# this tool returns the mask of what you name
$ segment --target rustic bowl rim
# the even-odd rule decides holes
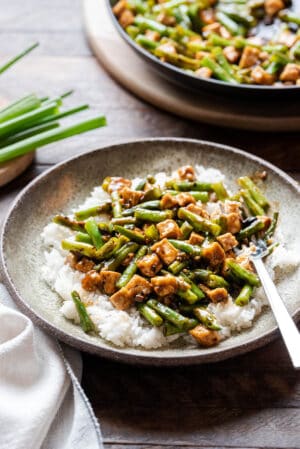
[[[261,347],[275,339],[279,334],[277,325],[270,330],[234,348],[227,348],[211,353],[196,355],[186,355],[178,356],[168,355],[160,357],[153,357],[153,351],[149,351],[149,355],[138,355],[127,353],[122,353],[122,349],[110,347],[104,348],[68,333],[39,315],[19,294],[9,273],[4,250],[5,238],[12,212],[16,209],[23,197],[32,189],[36,189],[41,181],[50,176],[56,171],[66,166],[71,162],[78,161],[93,153],[116,151],[122,146],[154,143],[159,142],[167,145],[176,142],[183,144],[188,143],[198,145],[206,145],[219,150],[244,157],[265,167],[274,172],[300,194],[300,185],[292,178],[282,170],[264,159],[234,147],[210,141],[185,138],[169,137],[146,138],[121,140],[110,144],[72,156],[48,169],[35,178],[17,195],[7,213],[1,230],[0,249],[0,264],[4,277],[3,281],[15,302],[26,315],[37,325],[51,335],[64,342],[82,351],[117,361],[133,364],[157,366],[182,366],[216,362],[237,356]],[[300,305],[292,316],[295,321],[300,318]]]

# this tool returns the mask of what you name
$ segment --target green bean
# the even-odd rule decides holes
[[[250,212],[251,213],[256,216],[258,215],[259,216],[264,215],[264,209],[254,200],[249,191],[250,190],[241,190],[241,195],[245,202]]]
[[[193,227],[186,221],[184,221],[180,228],[182,236],[182,237],[184,240],[188,239],[190,235],[193,230]]]
[[[139,208],[147,209],[151,210],[155,210],[160,209],[160,201],[158,200],[152,200],[150,201],[144,202],[137,205],[129,209],[125,209],[122,213],[123,216],[128,216],[133,215],[135,210]]]
[[[93,244],[92,240],[89,235],[83,232],[78,232],[75,237],[75,239],[77,242],[81,242],[89,244],[89,245],[93,245]]]
[[[127,0],[126,2],[129,8],[132,9],[138,13],[143,14],[147,12],[148,6],[143,0]]]
[[[193,316],[193,310],[201,305],[198,302],[193,304],[188,304],[184,303],[180,304],[179,305],[178,307],[180,312],[187,315],[192,316]]]
[[[184,289],[179,289],[176,293],[178,296],[186,301],[190,304],[193,304],[198,301],[198,296],[191,290],[193,289],[182,290]]]
[[[225,14],[219,10],[216,14],[216,18],[232,35],[243,36],[246,34],[246,30],[244,26],[240,25],[237,23],[226,14]]]
[[[147,182],[147,179],[141,179],[138,183],[135,188],[136,191],[142,191],[144,188]]]
[[[187,191],[184,193],[190,194],[196,201],[200,201],[204,203],[207,203],[209,199],[209,193],[206,191]],[[164,193],[168,193],[172,195],[173,196],[175,196],[181,193],[180,191],[176,190],[168,190]]]
[[[159,211],[155,211],[139,208],[137,208],[134,213],[135,218],[142,221],[148,221],[153,223],[157,223],[173,217],[173,213],[171,210]]]
[[[254,201],[264,209],[266,209],[269,205],[269,203],[267,199],[256,185],[249,177],[245,176],[246,177],[240,177],[238,180],[239,185],[243,187],[244,189],[248,190]]]
[[[146,247],[148,246],[142,246],[137,252],[135,256],[131,261],[124,271],[123,273],[116,283],[116,287],[120,288],[124,287],[130,280],[133,277],[137,270],[137,263],[139,259],[143,257],[146,253],[148,248]]]
[[[229,75],[234,77],[235,76],[235,72],[232,66],[228,61],[224,55],[221,47],[214,47],[211,53],[215,56],[216,60],[219,64],[228,74]],[[222,197],[223,196],[225,192],[227,196],[225,196],[226,199],[228,195],[224,187],[222,183],[216,183],[217,191],[219,191]],[[221,197],[219,198],[218,196],[218,199],[222,199]]]
[[[80,254],[93,259],[100,260],[107,259],[121,246],[129,240],[126,237],[122,236],[119,238],[113,237],[107,242],[98,250],[92,246],[85,243],[78,242],[71,240],[62,240],[61,245],[63,249],[80,253]]]
[[[294,23],[300,26],[300,16],[291,11],[287,10],[283,10],[279,11],[278,15],[280,19],[286,22]]]
[[[247,238],[249,239],[250,237],[258,232],[264,228],[264,224],[262,220],[256,219],[258,220],[256,220],[248,226],[240,231],[237,235],[237,239],[239,240],[243,240]]]
[[[208,232],[215,236],[219,235],[221,231],[221,227],[219,225],[201,217],[184,208],[180,208],[178,211],[178,217],[181,219],[187,220],[194,228],[196,231],[203,232]]]
[[[136,16],[134,20],[134,25],[135,25],[142,31],[144,31],[148,29],[158,32],[161,36],[165,36],[168,35],[168,27],[154,20],[150,19],[140,16]]]
[[[168,337],[169,336],[181,333],[185,332],[184,331],[183,329],[178,327],[170,322],[166,321],[164,325],[164,329],[163,330],[164,336]]]
[[[264,45],[262,48],[262,50],[268,53],[272,53],[277,52],[284,53],[288,51],[288,47],[286,45],[280,44],[276,44],[270,45]]]
[[[236,81],[231,75],[226,72],[223,67],[222,67],[210,57],[206,56],[201,59],[201,66],[209,68],[213,73],[216,78],[230,83],[234,84],[238,83]]]
[[[112,218],[111,221],[111,223],[113,226],[118,225],[122,226],[129,225],[135,225],[137,222],[136,218],[131,216],[127,216],[129,217]]]
[[[268,229],[266,230],[265,235],[265,239],[268,239],[272,237],[276,229],[277,224],[279,215],[279,212],[274,212],[273,216],[272,221]]]
[[[155,225],[153,224],[151,224],[151,225],[147,227],[144,231],[144,232],[146,239],[152,242],[153,241],[155,241],[159,239],[159,234],[157,229]]]
[[[206,280],[206,285],[211,288],[224,288],[228,289],[229,287],[229,285],[227,281],[221,276],[212,273],[210,274],[209,274],[207,282]]]
[[[154,52],[155,55],[160,58],[163,57],[167,60],[166,61],[179,67],[183,68],[187,70],[197,70],[201,65],[199,60],[190,58],[181,54],[173,53],[172,53],[168,51],[164,48],[160,46],[155,49]]]
[[[190,286],[192,292],[197,296],[197,300],[201,300],[205,298],[205,294],[204,293],[188,276],[181,272],[180,277],[184,279],[184,281],[188,283]]]
[[[285,54],[280,52],[273,52],[270,57],[270,61],[275,62],[282,65],[283,66],[293,61]]]
[[[163,320],[161,316],[152,308],[146,305],[146,304],[141,303],[137,305],[137,307],[140,313],[152,326],[157,327],[161,326],[163,324]]]
[[[170,0],[163,3],[158,4],[153,7],[153,12],[157,12],[156,13],[163,11],[169,11],[181,5],[186,3],[186,0]]]
[[[213,189],[216,194],[217,198],[222,201],[228,198],[228,193],[225,188],[223,183],[221,182],[217,182],[219,183],[214,183],[212,186]]]
[[[148,202],[158,200],[161,198],[162,194],[161,189],[158,187],[156,186],[146,191],[141,202],[140,206],[142,207]],[[149,207],[149,204],[148,205]]]
[[[89,235],[93,243],[97,250],[101,248],[104,244],[103,240],[102,235],[96,221],[90,217],[85,224],[85,229],[86,231]]]
[[[297,41],[294,46],[293,46],[291,50],[291,54],[292,54],[294,58],[300,59],[300,41]]]
[[[248,28],[254,26],[256,21],[254,17],[252,15],[248,14],[246,8],[241,9],[241,8],[230,6],[232,5],[219,5],[218,8],[219,11],[224,13],[225,14],[230,18],[236,22],[240,23]]]
[[[221,326],[219,325],[215,316],[213,313],[202,307],[197,307],[193,309],[193,312],[195,316],[203,325],[209,329],[219,331],[217,330],[221,330]]]
[[[177,240],[173,239],[168,239],[169,242],[176,248],[194,257],[198,256],[202,256],[201,255],[202,252],[200,247],[196,245],[193,245],[184,241]]]
[[[242,266],[231,260],[227,260],[227,264],[231,272],[239,279],[251,285],[252,286],[259,286],[260,282],[258,276],[255,274],[242,267]]]
[[[111,208],[111,202],[108,202],[98,206],[94,206],[86,209],[75,212],[74,216],[75,214],[76,219],[80,220],[84,220],[92,216],[95,216],[105,212],[110,212]]]
[[[112,223],[104,222],[98,222],[98,228],[99,228],[101,232],[105,232],[109,234],[112,234],[114,230],[114,227]]]
[[[174,310],[168,307],[154,299],[151,299],[147,301],[147,305],[156,311],[157,313],[168,321],[172,323],[176,326],[183,331],[185,330],[189,323],[189,319],[180,314]]]
[[[157,42],[153,40],[148,38],[145,35],[139,34],[135,37],[135,42],[137,43],[143,47],[149,50],[154,50],[160,45],[159,42]]]
[[[192,272],[192,278],[194,278],[201,282],[205,283],[208,279],[210,274],[212,274],[212,272],[208,270],[202,269],[197,269]]]
[[[168,269],[172,274],[176,275],[182,271],[183,269],[187,267],[188,263],[188,261],[183,261],[175,260],[175,261],[171,263],[168,267]]]
[[[118,225],[115,225],[114,227],[115,231],[116,231],[121,234],[126,236],[131,241],[137,242],[137,243],[141,244],[145,243],[145,236],[140,233],[123,227]]]
[[[271,62],[268,66],[267,65],[266,72],[272,75],[274,75],[281,69],[282,65],[276,62]]]
[[[77,311],[80,321],[80,325],[85,333],[91,332],[95,332],[96,331],[96,327],[94,323],[91,319],[86,309],[86,305],[82,302],[80,297],[77,291],[72,291],[71,295]]]
[[[67,216],[57,215],[52,219],[53,222],[57,224],[68,228],[74,231],[84,231],[84,222],[80,222],[73,220]]]
[[[133,39],[135,39],[140,32],[139,28],[133,25],[130,25],[125,28],[125,29],[129,36]]]
[[[168,187],[170,187],[177,191],[182,192],[182,191],[186,192],[195,191],[205,191],[203,192],[213,191],[212,183],[208,183],[199,181],[189,182],[191,181],[181,181],[171,180],[166,183]]]
[[[236,80],[228,73],[216,62],[211,58],[208,56],[203,56],[205,57],[201,59],[201,65],[202,67],[206,67],[211,70],[216,78],[222,81],[226,81],[229,83],[236,84]]]
[[[246,284],[241,290],[238,296],[235,300],[235,304],[239,306],[244,306],[248,304],[252,295],[253,291],[253,286]]]
[[[118,191],[114,191],[111,193],[112,205],[111,203],[113,216],[115,218],[120,218],[122,215],[122,207]]]
[[[120,265],[126,258],[129,254],[134,253],[138,250],[139,246],[137,243],[132,242],[128,242],[123,246],[114,254],[112,258],[105,263],[105,269],[109,271],[116,271]]]

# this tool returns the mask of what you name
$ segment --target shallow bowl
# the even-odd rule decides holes
[[[267,170],[269,176],[266,185],[266,196],[279,204],[280,218],[280,226],[284,233],[287,249],[295,249],[300,247],[300,234],[298,230],[300,222],[300,209],[295,206],[299,204],[300,192],[299,185],[287,175],[275,167],[259,158],[236,149],[213,143],[184,139],[170,139],[149,139],[118,144],[86,153],[68,160],[52,168],[37,178],[26,187],[16,199],[5,221],[2,233],[1,246],[2,263],[6,284],[16,303],[33,321],[55,337],[81,350],[116,360],[132,363],[139,363],[151,365],[185,365],[216,361],[241,354],[266,344],[276,336],[276,325],[270,310],[266,309],[255,322],[253,327],[222,342],[218,346],[208,349],[183,347],[177,343],[167,349],[149,350],[115,347],[98,337],[85,334],[80,327],[65,319],[59,311],[61,300],[42,279],[40,269],[44,262],[42,243],[40,235],[44,227],[56,213],[67,213],[74,207],[82,202],[96,184],[108,175],[113,176],[136,177],[160,171],[170,172],[178,166],[188,164],[200,164],[222,170],[226,176],[229,187],[236,188],[235,180],[239,175],[252,173],[258,170]],[[290,313],[296,319],[300,316],[299,295],[295,273],[290,276],[281,278],[278,287]]]

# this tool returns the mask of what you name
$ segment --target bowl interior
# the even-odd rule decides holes
[[[96,184],[108,175],[115,176],[134,177],[162,171],[170,172],[178,166],[186,164],[199,164],[220,169],[226,175],[228,186],[234,189],[236,177],[242,174],[249,174],[261,169],[266,169],[269,174],[266,190],[267,197],[279,205],[280,217],[280,226],[284,231],[284,237],[289,249],[300,248],[300,233],[296,231],[300,221],[300,209],[292,206],[299,203],[299,187],[281,172],[253,156],[219,145],[189,140],[171,139],[152,139],[145,141],[140,141],[116,145],[81,155],[57,166],[31,183],[17,199],[5,223],[2,242],[2,256],[8,287],[21,308],[37,322],[53,334],[80,349],[121,360],[157,364],[189,363],[216,360],[240,353],[261,345],[269,340],[275,328],[275,322],[271,312],[267,310],[258,318],[252,328],[224,341],[217,347],[208,349],[194,348],[184,348],[178,342],[171,348],[153,351],[128,348],[121,349],[113,346],[99,338],[87,335],[80,328],[64,318],[59,311],[61,301],[57,294],[48,287],[41,277],[40,268],[44,262],[42,243],[40,235],[44,226],[51,220],[52,216],[60,212],[67,212],[82,202]],[[290,313],[294,315],[299,312],[299,304],[296,281],[297,277],[293,276],[280,279],[279,290],[286,303]]]
[[[280,98],[283,101],[287,101],[287,98],[291,99],[291,95],[300,95],[300,86],[295,85],[291,86],[285,86],[275,85],[271,86],[246,84],[234,84],[211,78],[201,78],[193,75],[181,68],[162,61],[151,53],[136,43],[126,32],[121,26],[112,11],[112,8],[119,0],[106,0],[106,4],[111,16],[113,22],[118,32],[123,38],[135,51],[147,63],[161,76],[167,79],[173,83],[177,84],[186,89],[196,92],[214,93],[227,96],[230,95],[231,99],[239,101],[241,95],[247,98],[248,101],[253,103],[269,101],[276,101]],[[268,25],[260,24],[260,33],[265,34],[269,36],[271,32]],[[296,7],[300,5],[300,0],[296,0]]]

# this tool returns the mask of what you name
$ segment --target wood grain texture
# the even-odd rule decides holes
[[[84,354],[83,386],[101,423],[106,449],[192,449],[233,448],[238,449],[273,448],[300,448],[300,374],[293,371],[282,343],[278,340],[264,348],[235,359],[212,365],[185,368],[165,369],[126,366]],[[42,42],[39,49],[0,78],[0,87],[7,97],[13,99],[33,91],[55,95],[71,88],[77,89],[69,104],[89,102],[92,106],[91,114],[102,112],[107,115],[109,127],[62,143],[54,144],[38,151],[36,162],[17,180],[0,189],[0,224],[17,193],[32,179],[53,164],[78,153],[122,139],[149,136],[180,136],[212,140],[237,146],[264,157],[284,169],[300,181],[300,133],[274,134],[240,132],[189,122],[164,113],[131,96],[110,78],[92,56],[83,36],[80,13],[80,0],[14,0],[10,2],[0,0],[0,61],[36,40]]]

